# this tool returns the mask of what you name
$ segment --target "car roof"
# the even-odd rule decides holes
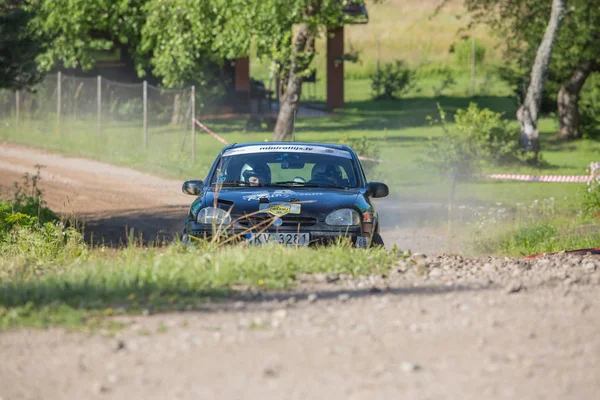
[[[315,142],[248,142],[244,143],[235,143],[230,145],[226,147],[227,149],[234,148],[238,148],[242,147],[259,145],[262,146],[268,145],[291,146],[318,146],[325,147],[333,149],[347,150],[348,151],[353,152],[349,146],[341,144],[334,144]]]

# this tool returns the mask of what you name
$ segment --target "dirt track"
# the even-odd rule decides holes
[[[68,333],[61,330],[4,332],[0,336],[0,399],[81,399],[92,398],[195,399],[264,398],[281,399],[330,398],[370,399],[374,398],[473,399],[596,399],[600,390],[600,258],[591,256],[583,257],[560,256],[535,260],[445,257],[416,257],[412,265],[401,264],[387,277],[306,276],[293,292],[257,295],[224,303],[207,304],[206,311],[133,317],[125,320],[129,325],[114,337]],[[77,213],[95,233],[119,241],[126,225],[142,230],[148,237],[176,232],[190,198],[180,193],[180,184],[125,169],[81,159],[71,159],[3,144],[0,148],[0,182],[5,189],[37,163],[46,165],[43,184],[50,205],[60,211]],[[433,231],[405,226],[383,233],[388,242],[429,252],[443,248],[443,239]],[[379,207],[391,219],[419,208],[404,210],[392,201]]]

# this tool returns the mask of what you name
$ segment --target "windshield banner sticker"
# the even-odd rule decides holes
[[[285,215],[289,213],[294,214],[300,214],[301,204],[281,203],[277,203],[264,203],[259,205],[259,210],[269,213],[275,216],[281,216]]]
[[[223,157],[231,156],[241,154],[249,154],[273,152],[304,153],[329,155],[351,159],[352,157],[349,151],[319,146],[308,146],[286,145],[253,145],[251,146],[244,146],[227,150],[223,153]]]
[[[266,191],[262,192],[249,192],[253,194],[249,195],[243,196],[243,199],[248,201],[265,199],[288,198],[298,196],[298,193],[292,190],[275,190],[274,192],[270,193]],[[303,192],[301,196],[303,197],[312,196],[320,196],[324,193],[316,192],[318,193],[307,192]]]

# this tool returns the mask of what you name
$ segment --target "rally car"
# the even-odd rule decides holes
[[[383,241],[379,233],[379,219],[370,199],[384,197],[390,192],[386,184],[375,182],[368,183],[357,155],[349,146],[316,143],[283,142],[231,144],[223,148],[213,164],[205,180],[189,180],[183,183],[183,192],[197,197],[190,207],[185,223],[182,240],[189,243],[194,238],[212,238],[216,235],[236,241],[243,241],[249,244],[265,244],[274,242],[288,245],[301,246],[332,243],[342,240],[348,240],[357,247],[383,246]]]

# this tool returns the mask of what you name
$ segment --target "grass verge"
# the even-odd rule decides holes
[[[222,248],[217,247],[173,245],[163,249],[130,247],[110,254],[101,249],[90,252],[85,258],[81,257],[60,264],[42,263],[33,268],[15,265],[8,259],[0,260],[0,328],[4,329],[24,326],[41,327],[59,325],[73,328],[95,326],[106,316],[140,313],[145,310],[160,311],[198,310],[206,300],[234,294],[238,291],[250,289],[287,289],[293,286],[297,273],[316,273],[321,272],[360,275],[387,272],[400,256],[381,249],[362,250],[340,245],[318,249],[304,248],[295,249],[279,246],[254,248],[234,246]]]

